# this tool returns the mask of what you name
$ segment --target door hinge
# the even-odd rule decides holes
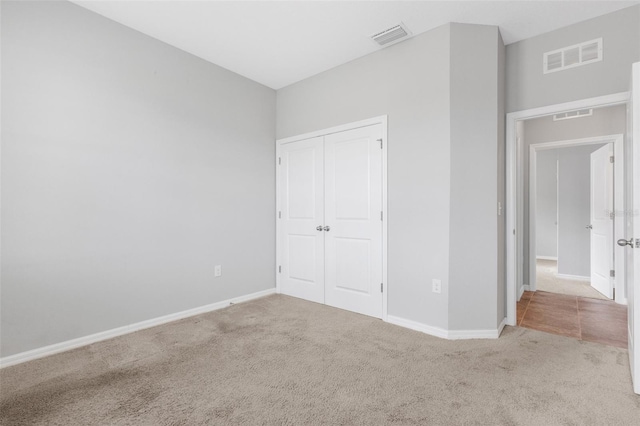
[[[383,218],[383,211],[381,211],[381,216],[380,214],[381,220],[382,222]]]
[[[278,218],[281,218],[281,211],[279,211],[278,214]]]
[[[383,283],[381,283],[380,288],[381,294],[383,291]]]
[[[640,239],[636,238],[635,241],[635,248],[640,248]],[[633,245],[632,246],[633,248]]]
[[[609,214],[611,220],[613,220],[615,218],[615,214],[614,212],[610,212],[610,216]]]
[[[383,140],[381,137],[380,139],[376,139],[380,142],[380,147],[382,150],[383,146]]]
[[[281,273],[281,266],[278,267],[278,272]]]
[[[281,165],[281,157],[279,157],[278,160],[278,164]]]
[[[610,277],[615,277],[615,270],[610,270]]]
[[[610,156],[610,163],[614,163],[614,156]]]

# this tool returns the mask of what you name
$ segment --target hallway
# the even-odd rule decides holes
[[[592,298],[604,300],[610,300],[593,288],[588,280],[579,280],[563,278],[562,276],[558,277],[558,262],[555,260],[546,260],[538,259],[536,262],[536,290],[546,292],[557,293],[574,296]]]

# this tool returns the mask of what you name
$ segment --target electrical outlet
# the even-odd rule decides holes
[[[433,279],[432,282],[432,291],[435,293],[441,293],[441,280],[437,279]]]
[[[214,273],[215,277],[220,277],[222,274],[221,265],[216,265],[215,267],[215,271]]]

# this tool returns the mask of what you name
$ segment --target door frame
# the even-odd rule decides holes
[[[281,196],[279,183],[281,175],[279,164],[281,155],[281,149],[282,145],[316,137],[325,136],[331,134],[379,124],[382,126],[382,230],[382,267],[383,293],[382,320],[387,321],[388,294],[389,290],[387,261],[388,255],[388,219],[387,176],[388,120],[388,115],[384,115],[344,124],[276,140],[276,156],[275,160],[276,166],[276,203],[275,210],[276,232],[276,263],[275,267],[276,283],[276,293],[281,294],[280,271],[280,265],[282,265],[281,250],[283,242],[281,241],[280,206]]]
[[[640,161],[640,150],[636,148],[640,145],[640,115],[638,109],[640,105],[640,62],[636,62],[632,66],[631,86],[632,90],[630,101],[631,108],[627,108],[627,135],[632,140],[626,142],[628,147],[631,143],[632,158],[630,162],[632,166],[633,205],[628,208],[633,211],[637,205],[640,180],[640,171],[638,165]],[[640,354],[637,342],[640,335],[640,284],[636,272],[638,268],[639,259],[637,255],[632,255],[634,278],[628,285],[632,291],[628,291],[631,309],[629,313],[628,325],[629,358],[634,392],[640,395]],[[637,240],[638,231],[635,227],[635,216],[631,223],[634,233],[628,237]]]
[[[540,151],[571,147],[591,145],[612,143],[614,152],[614,212],[618,213],[614,215],[614,240],[610,242],[614,252],[614,268],[618,279],[614,279],[614,289],[623,291],[616,291],[614,300],[618,303],[626,304],[626,297],[624,285],[620,285],[625,276],[624,248],[615,245],[614,241],[624,238],[624,221],[620,215],[624,210],[624,138],[623,134],[610,135],[534,144],[529,146],[529,257],[529,271],[528,286],[530,291],[536,291],[536,280],[537,276],[536,265],[536,237],[537,199],[536,195],[537,161],[537,153]]]
[[[630,92],[619,93],[541,107],[508,113],[506,119],[506,240],[506,303],[507,312],[506,325],[516,326],[516,309],[518,296],[518,290],[523,283],[523,271],[518,266],[518,255],[523,249],[523,199],[524,195],[522,178],[516,180],[517,174],[522,172],[522,166],[518,166],[518,156],[522,150],[521,141],[517,139],[516,128],[519,121],[580,109],[603,107],[629,103]]]

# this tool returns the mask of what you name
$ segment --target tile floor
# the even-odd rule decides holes
[[[604,344],[627,349],[627,307],[611,301],[559,294],[541,291],[533,292],[525,291],[517,306],[517,322],[519,326],[586,341]]]

